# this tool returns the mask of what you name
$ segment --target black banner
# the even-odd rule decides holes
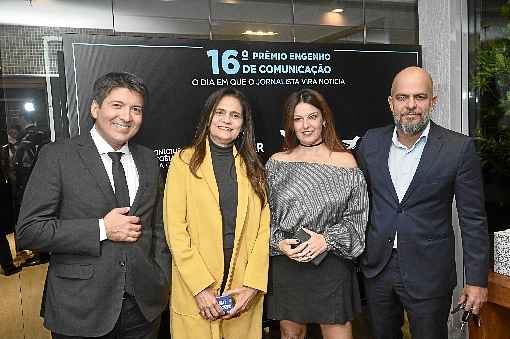
[[[285,99],[291,92],[304,88],[316,89],[325,96],[335,115],[337,130],[342,139],[348,143],[357,136],[362,136],[367,129],[387,124],[393,121],[387,102],[393,76],[402,68],[413,65],[421,65],[421,50],[419,46],[385,45],[278,43],[227,41],[185,41],[162,39],[141,39],[125,37],[109,37],[66,35],[64,39],[64,50],[69,108],[68,114],[70,135],[74,136],[90,129],[93,121],[89,117],[93,82],[100,76],[111,71],[124,71],[136,74],[144,79],[149,87],[150,99],[144,114],[143,125],[135,140],[153,149],[159,158],[162,168],[166,167],[171,157],[177,150],[190,143],[198,121],[198,115],[205,100],[212,91],[224,86],[232,86],[241,90],[247,95],[255,113],[257,144],[259,153],[264,160],[280,148],[281,142],[282,110]]]

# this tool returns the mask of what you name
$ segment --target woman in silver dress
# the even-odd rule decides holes
[[[368,216],[368,198],[365,180],[352,155],[341,144],[336,134],[331,110],[322,95],[313,90],[304,89],[290,95],[285,106],[284,120],[285,132],[283,151],[273,155],[266,165],[271,215],[270,262],[269,293],[267,297],[268,319],[280,320],[281,338],[305,338],[307,323],[319,323],[324,338],[352,338],[351,322],[360,308],[360,299],[357,280],[352,260],[362,253],[366,239],[364,234]]]

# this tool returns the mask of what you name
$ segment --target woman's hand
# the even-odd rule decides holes
[[[212,287],[208,287],[200,292],[195,296],[195,300],[200,311],[199,314],[206,320],[213,321],[219,318],[224,315],[224,313],[220,305],[217,303],[216,296]]]
[[[300,252],[296,254],[297,259],[294,260],[304,262],[308,262],[312,260],[317,256],[327,250],[327,244],[325,239],[323,235],[312,231],[307,229],[303,227],[303,229],[306,233],[310,235],[310,238],[305,242],[301,245],[306,245]]]
[[[230,312],[223,316],[222,319],[227,320],[236,317],[245,312],[251,307],[252,302],[257,295],[259,291],[256,289],[249,287],[244,286],[235,289],[224,292],[223,295],[229,295],[233,297],[235,303],[234,308],[230,310]]]
[[[295,239],[283,239],[285,240],[281,240],[278,244],[279,250],[291,259],[298,261],[302,261],[300,260],[300,254],[306,247],[306,243],[299,244],[299,240]],[[292,248],[292,245],[297,245],[296,247]]]

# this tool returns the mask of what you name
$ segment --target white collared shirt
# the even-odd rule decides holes
[[[388,158],[388,166],[390,174],[400,204],[414,176],[422,155],[425,146],[427,142],[430,129],[430,121],[427,126],[414,144],[409,149],[398,140],[397,130],[396,127],[394,128],[391,145]],[[394,241],[393,248],[397,248],[397,234],[396,232]]]
[[[137,168],[127,143],[116,152],[121,152],[125,154],[121,158],[121,162],[123,166],[126,178],[130,199],[130,205],[132,205],[139,186],[139,177]],[[115,188],[112,169],[112,159],[109,157],[108,152],[115,152],[112,146],[99,134],[94,125],[90,132],[93,141],[99,153],[107,173],[113,191],[115,192]],[[100,241],[106,240],[107,238],[103,219],[99,219],[100,237]]]

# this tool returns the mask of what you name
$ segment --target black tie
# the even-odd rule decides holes
[[[124,169],[122,164],[120,160],[123,153],[121,152],[109,152],[108,154],[112,161],[112,171],[115,189],[115,194],[117,201],[117,207],[129,207],[130,205],[129,191],[128,188]]]

